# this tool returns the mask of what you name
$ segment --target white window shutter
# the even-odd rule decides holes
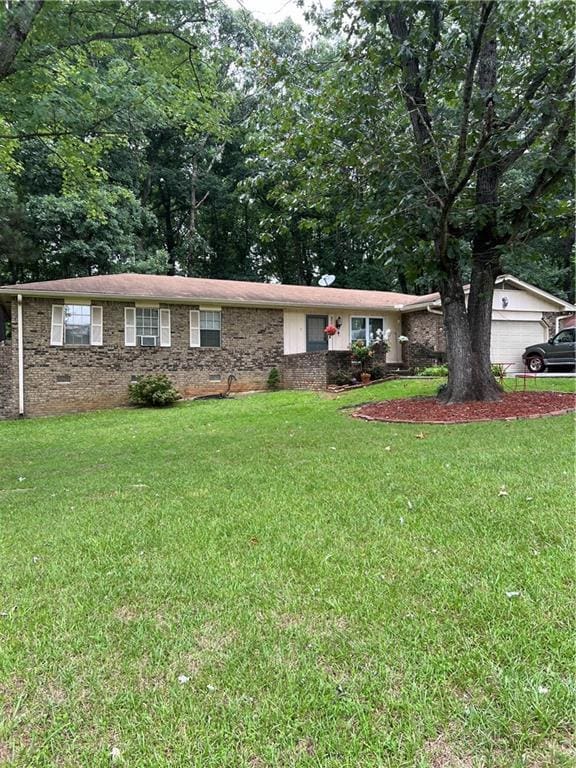
[[[190,310],[190,347],[200,347],[200,310]]]
[[[171,347],[171,326],[170,309],[159,309],[160,347]]]
[[[53,305],[52,308],[51,329],[50,342],[51,345],[59,346],[63,346],[64,326],[64,305]]]
[[[91,306],[91,345],[103,345],[103,314],[102,307],[98,306]]]
[[[125,346],[136,346],[136,309],[132,307],[125,307]]]

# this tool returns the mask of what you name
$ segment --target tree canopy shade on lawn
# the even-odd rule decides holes
[[[353,419],[340,409],[366,400],[434,394],[435,382],[396,381],[331,399],[308,393],[272,393],[216,402],[194,402],[163,411],[123,410],[0,424],[0,666],[0,761],[12,766],[109,768],[113,748],[120,751],[119,763],[135,768],[365,768],[570,766],[574,611],[568,586],[573,579],[573,475],[571,417],[453,426],[371,424]],[[554,380],[554,387],[569,389],[572,383]]]
[[[572,39],[573,7],[569,3],[463,2],[365,2],[361,0],[342,0],[325,22],[328,31],[340,34],[317,51],[316,68],[306,67],[306,59],[278,66],[277,91],[285,91],[284,102],[268,101],[274,117],[268,124],[268,132],[255,137],[255,145],[276,174],[276,197],[290,208],[309,211],[310,226],[314,228],[314,212],[326,211],[337,198],[340,220],[351,221],[361,217],[367,231],[378,229],[390,237],[390,261],[416,262],[438,285],[442,297],[450,374],[444,399],[448,402],[499,398],[500,391],[490,371],[490,332],[494,278],[502,272],[502,255],[516,242],[530,239],[571,212],[559,193],[572,180],[574,51]],[[467,306],[462,285],[469,275],[470,294]],[[289,82],[296,69],[296,83]]]

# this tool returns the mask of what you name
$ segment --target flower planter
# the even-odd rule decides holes
[[[371,379],[371,374],[367,372],[362,372],[360,375],[361,383],[364,385],[370,383]]]

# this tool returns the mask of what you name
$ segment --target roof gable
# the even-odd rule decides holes
[[[496,278],[495,283],[495,289],[505,288],[507,290],[513,290],[524,291],[532,296],[538,297],[543,301],[552,306],[549,311],[565,310],[570,311],[576,309],[574,305],[539,288],[509,274],[505,274]],[[428,306],[439,308],[441,307],[441,300],[439,292],[435,292],[421,297],[415,297],[412,301],[408,302],[403,311],[413,311],[424,309]],[[470,291],[470,284],[463,285],[465,295],[468,295]]]

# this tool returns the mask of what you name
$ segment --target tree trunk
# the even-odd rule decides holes
[[[197,200],[196,192],[197,178],[197,166],[196,159],[194,159],[190,170],[190,199],[189,222],[189,238],[187,258],[187,275],[190,276],[193,274],[194,253],[196,244],[196,222]]]
[[[5,3],[7,20],[3,31],[0,37],[0,81],[12,74],[15,61],[21,48],[24,44],[43,5],[44,0],[19,0],[11,4]]]
[[[473,363],[472,369],[477,400],[494,401],[501,399],[501,389],[492,373],[490,348],[492,323],[492,309],[495,279],[499,271],[498,232],[498,216],[500,172],[497,153],[488,147],[483,153],[477,172],[475,200],[479,223],[473,239],[472,256],[472,268],[468,306],[469,325]],[[480,54],[478,77],[480,91],[486,102],[484,120],[484,131],[486,135],[492,135],[492,124],[495,116],[494,95],[497,83],[497,45],[495,35],[485,38]]]
[[[163,189],[162,192],[164,213],[165,231],[165,239],[168,256],[168,266],[167,275],[176,275],[176,255],[175,251],[176,247],[172,218],[172,210],[170,194],[168,191]]]
[[[490,350],[493,296],[495,275],[491,264],[477,261],[473,266],[468,305],[468,313],[473,367],[474,389],[477,394],[477,399],[487,401],[495,401],[501,398],[502,391],[492,372]],[[509,361],[494,361],[504,363]]]
[[[464,292],[459,268],[456,264],[452,264],[448,272],[442,280],[440,290],[443,312],[443,320],[446,339],[447,359],[449,373],[447,387],[438,395],[441,402],[448,404],[473,400],[477,399],[472,372],[473,365],[467,312]]]

